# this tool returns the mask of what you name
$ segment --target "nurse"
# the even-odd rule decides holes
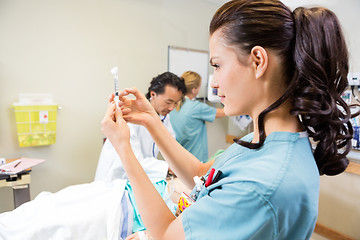
[[[225,115],[223,109],[218,109],[201,102],[194,100],[199,93],[201,85],[201,77],[198,73],[191,71],[186,71],[181,76],[184,80],[186,88],[185,100],[180,102],[175,110],[170,113],[171,119],[171,123],[176,134],[176,140],[186,149],[202,162],[208,162],[208,150],[207,131],[205,121],[212,122],[217,118],[224,117]]]
[[[217,88],[227,116],[249,115],[253,120],[254,132],[237,141],[213,161],[202,163],[175,141],[167,131],[146,99],[137,89],[126,89],[121,94],[121,109],[116,109],[114,104],[109,105],[102,122],[102,131],[115,146],[133,187],[141,216],[150,234],[157,239],[309,239],[314,229],[317,217],[319,190],[319,174],[336,175],[344,171],[349,163],[346,156],[351,148],[352,128],[350,121],[351,115],[349,108],[340,96],[347,86],[348,62],[347,50],[339,22],[334,13],[324,8],[298,8],[292,11],[278,0],[235,0],[226,3],[216,12],[210,24],[210,62],[214,69],[213,88]],[[203,176],[206,184],[194,188],[192,197],[196,201],[177,218],[171,213],[155,190],[133,154],[129,141],[130,136],[127,121],[147,127],[173,172],[188,186],[194,186],[193,176]],[[127,99],[126,94],[134,94],[137,100]],[[314,151],[308,138],[314,139]]]

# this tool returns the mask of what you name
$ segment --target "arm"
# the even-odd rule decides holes
[[[165,161],[160,160],[156,158],[158,151],[149,133],[143,126],[131,124],[128,124],[130,131],[130,143],[133,151],[136,158],[140,163],[142,167],[152,182],[156,182],[162,180],[166,178],[169,166]]]
[[[178,143],[167,130],[154,110],[148,101],[137,89],[133,88],[134,89],[127,89],[121,92],[120,95],[123,116],[126,121],[145,126],[152,136],[170,167],[180,179],[184,182],[187,187],[191,188],[194,186],[193,177],[197,175],[198,176],[204,175],[212,165],[213,161],[202,163]],[[124,96],[132,94],[136,97],[135,101]]]
[[[132,187],[134,191],[136,202],[143,220],[150,234],[157,239],[184,239],[185,235],[181,221],[181,217],[177,218],[170,211],[161,197],[153,186],[140,164],[135,157],[130,144],[130,132],[128,127],[122,116],[121,111],[117,111],[114,102],[109,107],[102,121],[102,131],[109,139],[119,155]]]
[[[210,161],[206,163],[202,163],[195,157],[178,143],[170,134],[166,129],[164,125],[159,122],[155,118],[147,123],[146,127],[153,137],[164,157],[169,164],[170,168],[184,183],[188,188],[194,188],[193,176],[200,176],[205,174],[213,163],[215,161]]]

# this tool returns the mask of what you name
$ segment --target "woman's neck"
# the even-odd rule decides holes
[[[189,93],[188,94],[184,95],[190,99],[194,99],[196,96],[193,95],[195,94]]]
[[[289,110],[287,107],[281,106],[280,107],[272,111],[265,115],[264,123],[264,127],[265,135],[267,136],[273,132],[299,132],[303,131],[303,128],[301,123],[298,117],[293,115],[290,115]],[[259,134],[258,121],[258,117],[256,117],[253,122],[254,130],[254,137],[252,142],[255,143],[259,142]]]

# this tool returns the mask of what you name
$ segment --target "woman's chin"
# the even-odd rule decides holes
[[[224,112],[226,116],[239,116],[244,115],[244,114],[240,112],[235,109],[232,108],[228,105],[224,105]]]

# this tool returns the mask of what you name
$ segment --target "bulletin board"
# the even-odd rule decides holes
[[[201,76],[202,80],[201,86],[198,97],[199,98],[205,99],[207,95],[208,76],[209,66],[209,55],[208,51],[185,48],[181,47],[169,46],[168,49],[168,71],[180,76],[186,71],[192,71],[196,72]]]

